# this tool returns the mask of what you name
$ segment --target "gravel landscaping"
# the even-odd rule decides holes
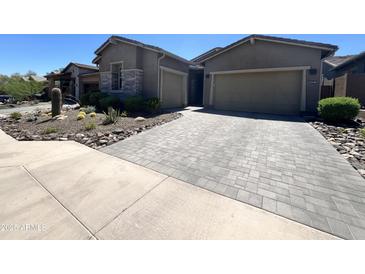
[[[163,113],[158,115],[154,115],[141,117],[120,117],[117,122],[107,125],[103,125],[105,115],[98,112],[94,118],[88,114],[83,120],[77,120],[79,110],[69,110],[63,112],[60,116],[52,118],[48,113],[38,111],[34,113],[24,115],[18,120],[8,117],[0,119],[0,128],[5,132],[14,138],[20,141],[25,141],[40,140],[44,141],[51,140],[57,140],[62,141],[73,140],[96,149],[106,146],[156,126],[169,122],[182,116],[180,113]]]
[[[343,155],[360,174],[365,178],[365,136],[361,132],[365,125],[361,120],[357,120],[357,122],[353,122],[351,125],[347,124],[340,125],[333,125],[318,121],[309,123],[322,134],[336,149],[339,153]]]

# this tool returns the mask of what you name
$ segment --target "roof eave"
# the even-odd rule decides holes
[[[338,46],[329,47],[310,45],[302,43],[286,41],[276,40],[276,37],[265,37],[257,35],[250,35],[227,46],[218,51],[217,53],[207,57],[207,58],[200,60],[199,63],[202,63],[232,49],[233,48],[243,44],[247,42],[251,41],[251,39],[257,40],[268,41],[276,43],[288,44],[291,45],[304,47],[315,48],[321,50],[327,51],[328,52],[322,59],[329,56],[338,50]]]

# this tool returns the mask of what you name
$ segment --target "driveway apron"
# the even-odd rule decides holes
[[[196,109],[184,111],[182,118],[142,133],[101,149],[101,151],[157,171],[186,182],[245,203],[255,206],[304,224],[346,239],[365,239],[365,181],[339,153],[313,128],[299,117],[287,117],[258,114],[227,112],[210,112]]]

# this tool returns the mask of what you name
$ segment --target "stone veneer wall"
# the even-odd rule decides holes
[[[126,70],[122,70],[121,74],[122,80],[122,86],[121,90],[111,90],[112,84],[112,76],[111,72],[101,72],[100,75],[101,91],[105,92],[109,92],[120,97],[132,96],[141,95],[143,87],[143,70],[137,69],[128,69]]]

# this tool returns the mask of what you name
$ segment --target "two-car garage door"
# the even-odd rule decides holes
[[[220,74],[214,75],[213,104],[216,109],[252,112],[282,114],[299,114],[301,102],[302,78],[302,71],[294,70],[296,71],[279,71],[244,73]]]

